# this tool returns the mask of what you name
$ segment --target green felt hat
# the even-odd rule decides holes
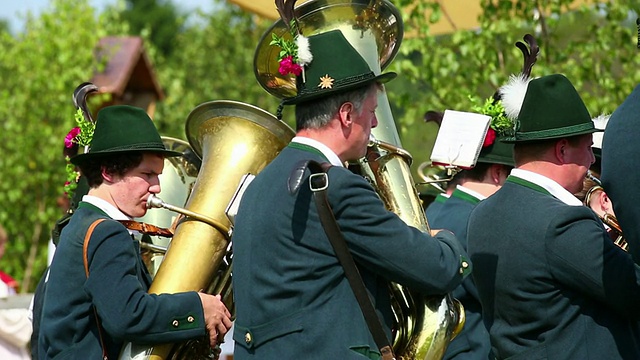
[[[513,144],[500,141],[500,138],[496,138],[491,145],[486,146],[482,148],[477,160],[477,163],[481,163],[500,164],[515,167],[515,163],[513,157]]]
[[[149,116],[143,109],[125,105],[116,105],[103,108],[99,111],[93,136],[88,151],[73,157],[70,161],[76,165],[80,165],[90,160],[104,156],[129,152],[156,152],[168,157],[181,155],[180,152],[171,151],[166,149],[156,128]]]
[[[308,37],[310,51],[313,57],[312,61],[304,67],[304,71],[296,77],[297,95],[283,100],[283,104],[289,105],[296,104],[342,92],[352,90],[376,82],[385,83],[396,77],[396,73],[390,72],[376,75],[365,60],[347,40],[340,30],[333,30],[327,32],[314,35]]]
[[[574,87],[566,77],[560,74],[554,74],[531,80],[528,84],[520,110],[515,121],[515,135],[502,141],[509,142],[526,142],[560,138],[592,133],[598,131],[594,126],[587,108]],[[503,100],[509,95],[503,93]]]

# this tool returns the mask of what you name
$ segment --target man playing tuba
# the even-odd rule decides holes
[[[137,242],[132,239],[132,232],[120,221],[129,222],[134,218],[143,216],[147,211],[146,198],[161,191],[159,176],[163,172],[165,158],[182,154],[166,149],[152,121],[143,109],[124,105],[115,105],[100,109],[88,152],[72,157],[71,162],[79,167],[89,186],[88,194],[84,196],[62,232],[50,270],[43,301],[38,342],[39,359],[116,359],[125,341],[155,344],[207,337],[212,348],[216,346],[218,335],[226,333],[231,326],[231,315],[219,296],[193,291],[157,295],[148,293],[151,278],[142,261]]]
[[[330,241],[322,227],[309,184],[310,171],[300,164],[311,162],[330,164],[328,171],[328,201],[349,251],[355,262],[386,335],[390,339],[393,319],[388,285],[390,280],[431,295],[448,293],[461,283],[471,268],[464,251],[453,234],[447,231],[433,231],[430,235],[407,225],[395,214],[387,210],[375,191],[365,179],[345,168],[344,163],[364,157],[372,128],[377,125],[376,111],[378,94],[384,83],[395,77],[394,73],[375,74],[367,63],[348,41],[340,30],[329,30],[297,41],[301,48],[288,59],[284,56],[280,66],[293,71],[297,80],[297,95],[283,101],[296,107],[296,137],[249,185],[242,198],[235,221],[233,286],[236,310],[234,359],[379,359],[381,355]],[[307,60],[302,65],[294,60],[301,57]]]

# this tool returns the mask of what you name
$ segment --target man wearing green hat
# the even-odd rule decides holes
[[[387,210],[375,191],[365,179],[345,168],[344,163],[364,157],[372,128],[377,125],[376,111],[378,94],[383,83],[396,76],[392,73],[376,75],[339,30],[309,36],[309,49],[314,58],[298,77],[297,96],[284,100],[288,104],[295,104],[297,136],[249,185],[241,200],[234,228],[234,266],[233,283],[237,317],[234,325],[235,359],[377,359],[381,356],[341,265],[322,226],[309,185],[309,170],[298,171],[300,164],[309,161],[332,164],[328,174],[328,199],[338,225],[361,276],[386,334],[390,340],[393,316],[388,288],[390,280],[428,295],[445,294],[454,289],[471,270],[465,252],[452,234],[446,230],[427,234],[407,225],[395,214]]]
[[[465,248],[467,248],[467,226],[470,214],[477,204],[489,197],[501,187],[514,165],[512,150],[514,145],[501,142],[502,137],[496,125],[498,120],[494,117],[477,160],[477,164],[473,168],[464,170],[456,175],[460,180],[450,196],[442,205],[438,212],[428,218],[430,226],[449,230],[453,232]],[[452,340],[447,349],[443,359],[492,359],[489,335],[482,320],[482,308],[476,287],[471,276],[466,278],[451,294],[460,301],[464,307],[466,320],[462,331]]]
[[[147,211],[146,202],[149,196],[160,192],[159,176],[164,168],[164,157],[181,155],[166,149],[152,121],[142,109],[121,105],[105,107],[99,113],[89,151],[71,158],[71,162],[79,167],[89,186],[88,194],[83,197],[69,223],[63,230],[51,266],[43,302],[39,338],[39,355],[41,359],[63,358],[68,359],[116,359],[124,342],[155,344],[182,341],[206,336],[212,346],[216,345],[218,333],[224,334],[231,325],[230,314],[218,296],[194,292],[155,295],[148,293],[151,278],[140,256],[139,245],[132,239],[132,233],[118,220],[130,220],[144,215]]]
[[[514,143],[515,167],[500,190],[473,209],[468,226],[468,250],[474,264],[474,278],[483,308],[483,318],[490,335],[493,353],[499,359],[540,359],[547,358],[570,359],[640,359],[640,337],[637,305],[640,299],[640,268],[628,254],[612,243],[599,217],[572,195],[582,188],[583,180],[594,159],[592,148],[592,133],[597,131],[583,102],[570,81],[562,75],[554,74],[529,81],[519,85],[511,83],[502,88],[502,100],[508,114],[515,122],[515,135],[507,141]],[[523,89],[523,95],[513,89]]]

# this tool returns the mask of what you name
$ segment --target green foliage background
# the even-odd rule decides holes
[[[103,66],[94,59],[93,50],[99,38],[109,35],[141,35],[167,98],[158,105],[154,119],[162,134],[184,139],[185,118],[195,106],[207,101],[225,99],[243,101],[275,113],[279,102],[263,90],[253,76],[253,54],[260,37],[272,22],[243,12],[233,5],[217,1],[213,13],[182,13],[168,0],[123,1],[98,13],[84,0],[51,0],[48,9],[35,17],[27,17],[25,30],[10,35],[5,21],[0,21],[0,117],[2,121],[0,136],[0,222],[8,231],[11,239],[5,257],[0,260],[0,268],[16,277],[22,284],[22,291],[32,291],[46,266],[47,244],[52,226],[62,213],[56,202],[65,180],[65,168],[62,153],[64,136],[75,124],[71,95],[77,85],[88,80]],[[386,87],[403,146],[414,155],[413,170],[428,158],[437,130],[435,124],[424,124],[423,115],[428,110],[470,110],[469,94],[485,99],[522,67],[522,54],[513,44],[529,32],[538,40],[541,52],[532,72],[534,76],[563,73],[572,80],[593,115],[612,112],[640,81],[636,23],[639,1],[606,1],[569,11],[569,0],[510,1],[506,0],[481,0],[484,11],[480,18],[480,29],[435,37],[430,34],[429,27],[443,15],[435,1],[395,0],[395,4],[403,13],[405,37],[396,60],[387,68],[400,76]],[[284,114],[286,121],[292,124],[293,114],[288,108]]]

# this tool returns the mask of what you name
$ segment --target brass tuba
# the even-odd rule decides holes
[[[186,134],[193,151],[202,159],[201,167],[185,208],[182,212],[185,216],[177,227],[165,256],[154,278],[149,293],[161,294],[206,289],[210,293],[219,293],[224,290],[223,300],[231,312],[234,313],[231,286],[231,259],[230,248],[232,225],[225,213],[226,208],[234,195],[238,184],[246,173],[257,174],[287,145],[294,135],[293,130],[271,114],[257,107],[239,102],[222,100],[204,103],[198,106],[189,114],[186,124]],[[151,347],[128,343],[124,347],[119,359],[211,359],[208,341],[191,341],[183,344],[167,344]],[[168,207],[172,210],[181,211],[176,207]]]
[[[295,17],[302,34],[308,36],[333,30],[340,30],[355,49],[362,55],[377,76],[392,61],[398,51],[403,35],[402,19],[396,7],[387,0],[312,0],[295,8]],[[388,209],[396,213],[408,224],[429,233],[429,227],[409,169],[411,155],[402,148],[386,94],[382,90],[379,94],[377,114],[378,125],[373,131],[374,138],[370,143],[367,157],[355,166],[362,175],[369,179]],[[461,330],[464,323],[464,311],[461,304],[449,296],[425,297],[394,283],[390,284],[395,316],[393,347],[397,359],[441,359],[452,338]],[[280,19],[266,31],[257,48],[254,58],[254,66],[256,77],[265,90],[277,97],[284,98],[296,95],[295,77],[291,75],[282,75],[278,72],[277,63],[268,59],[277,59],[279,48],[270,45],[272,34],[286,38],[290,37],[287,25]]]

